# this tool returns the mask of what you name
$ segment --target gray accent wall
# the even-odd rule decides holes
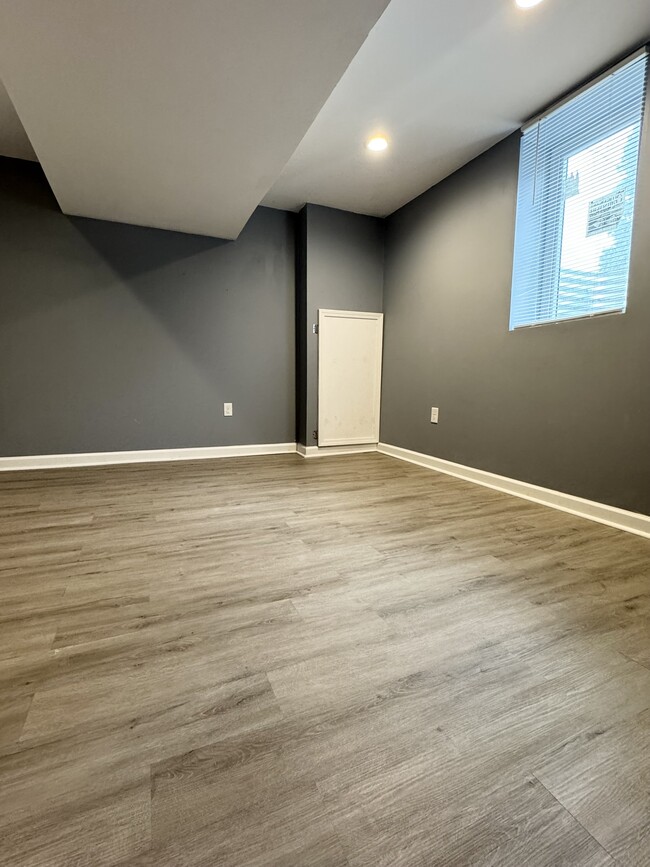
[[[646,127],[639,180],[628,306],[626,314],[549,325],[512,332],[508,331],[519,151],[519,135],[510,137],[386,220],[385,334],[381,441],[455,462],[634,511],[650,514],[650,136]],[[440,407],[440,424],[430,424],[430,407]]]
[[[383,312],[384,221],[378,218],[360,215],[323,206],[309,204],[300,212],[298,236],[301,253],[298,258],[297,293],[299,297],[298,327],[303,339],[299,338],[298,381],[302,386],[298,394],[298,441],[306,445],[317,445],[312,435],[318,426],[318,336],[313,333],[313,325],[318,323],[318,309],[336,309],[375,312]]]
[[[236,242],[63,216],[38,165],[0,158],[0,456],[289,442],[295,439],[294,214],[259,208]],[[223,417],[223,402],[234,404],[233,418]]]

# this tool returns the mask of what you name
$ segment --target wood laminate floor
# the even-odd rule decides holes
[[[0,864],[15,867],[150,865],[157,867],[376,867],[380,865],[634,867],[650,864],[650,541],[377,455],[309,461],[293,456],[9,474],[0,476]]]

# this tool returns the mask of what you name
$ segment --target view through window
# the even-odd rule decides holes
[[[637,173],[645,93],[646,57],[644,53],[545,117],[524,132],[522,139],[510,329],[520,327],[625,310],[627,295]]]

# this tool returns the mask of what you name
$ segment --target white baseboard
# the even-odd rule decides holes
[[[66,454],[8,457],[0,457],[0,471],[15,471],[72,467],[80,467],[137,463],[179,461],[279,454],[296,454],[296,443],[264,444],[168,449]]]
[[[310,458],[347,455],[376,452],[379,447],[375,444],[336,446],[321,447],[313,446],[305,446],[297,443],[296,448],[297,453],[305,458]]]
[[[515,496],[650,539],[650,516],[629,511],[535,485],[455,463],[449,461],[399,447],[381,443],[377,447],[380,453]]]
[[[377,452],[543,505],[650,539],[650,516],[625,510],[549,489],[388,444],[329,447],[306,446],[294,443],[272,443],[247,445],[89,453],[4,457],[0,457],[0,472],[73,467],[101,466],[136,463],[179,461],[297,453],[306,458],[315,458]]]

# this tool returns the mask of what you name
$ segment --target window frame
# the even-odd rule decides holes
[[[510,332],[547,325],[624,313],[627,309],[627,289],[624,306],[601,311],[557,317],[560,298],[561,265],[564,231],[568,161],[575,155],[631,126],[638,127],[639,145],[634,183],[634,203],[632,223],[632,234],[636,220],[638,179],[641,162],[646,109],[650,96],[646,89],[640,118],[637,110],[631,107],[624,113],[619,113],[616,126],[612,126],[609,116],[605,114],[592,126],[576,135],[576,130],[566,130],[553,147],[544,150],[542,157],[545,163],[541,168],[536,164],[534,183],[538,184],[541,175],[541,195],[545,197],[554,185],[561,186],[562,191],[553,202],[554,208],[542,208],[536,215],[536,223],[531,228],[539,237],[536,254],[536,300],[535,305],[538,316],[534,321],[513,325],[515,288],[514,271],[510,299]],[[566,98],[563,104],[568,104],[598,84],[597,80]],[[539,119],[536,160],[539,156],[541,129],[546,117]],[[645,49],[646,63],[645,71],[646,83],[650,74],[650,59]],[[636,59],[632,56],[619,65],[623,67]],[[545,287],[553,285],[553,292],[546,297]],[[515,238],[519,227],[517,215],[515,222]],[[519,177],[517,187],[518,201],[521,182]],[[630,256],[632,243],[633,235],[630,240]],[[606,75],[614,74],[615,69]]]

